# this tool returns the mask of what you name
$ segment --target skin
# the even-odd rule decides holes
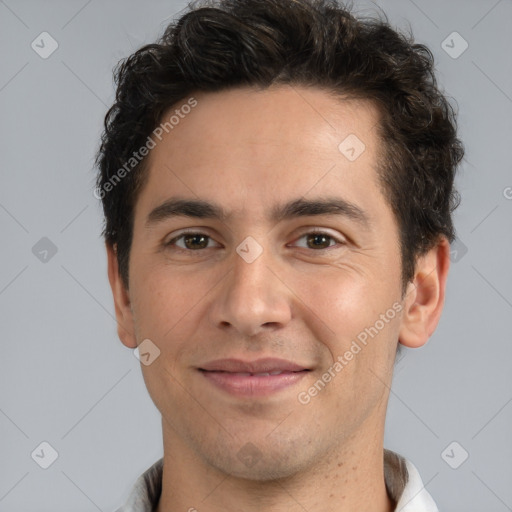
[[[136,203],[128,291],[122,284],[113,247],[107,245],[108,267],[121,342],[132,349],[148,338],[160,349],[160,355],[150,366],[140,365],[150,396],[161,413],[164,444],[163,490],[157,512],[197,511],[327,511],[390,512],[394,507],[386,492],[383,473],[383,442],[385,418],[397,342],[412,348],[424,345],[437,325],[442,310],[449,263],[449,244],[445,238],[417,261],[415,276],[403,295],[397,222],[378,184],[376,168],[381,148],[376,129],[378,113],[369,101],[342,100],[319,88],[280,86],[261,91],[248,88],[194,95],[199,104],[149,153],[149,178]],[[312,369],[299,383],[265,397],[236,397],[210,384],[196,368],[218,358],[258,359],[264,357],[280,357]],[[277,223],[267,217],[273,206],[303,197],[309,199],[328,196],[344,198],[365,211],[370,223],[367,229],[347,216],[326,215],[290,218]],[[179,216],[145,227],[148,212],[169,198],[176,197],[214,201],[232,215],[224,221]],[[307,405],[299,402],[298,393],[306,391],[348,350],[357,336],[395,304],[402,308]],[[349,161],[337,147],[350,134],[356,134],[367,148],[355,161]],[[235,250],[250,235],[264,248],[262,254],[249,264]],[[167,246],[185,227],[209,237],[185,243],[183,238]],[[319,249],[309,234],[314,227],[330,236]],[[238,455],[250,442],[256,463],[247,464]]]

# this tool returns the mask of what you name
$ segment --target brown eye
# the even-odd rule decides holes
[[[169,246],[175,246],[183,250],[189,250],[193,251],[208,248],[208,244],[211,239],[209,236],[202,233],[184,233],[179,236],[174,238],[164,245]],[[179,244],[178,241],[182,241],[183,246]]]
[[[190,249],[200,249],[204,248],[208,246],[208,240],[207,242],[208,237],[200,234],[195,234],[191,235],[187,235],[183,237],[185,246]]]
[[[333,247],[337,245],[344,245],[346,242],[327,233],[313,231],[302,235],[298,240],[306,239],[306,245],[299,246],[307,249],[320,250],[328,249]]]
[[[329,236],[324,234],[318,234],[314,233],[316,234],[311,234],[307,235],[307,242],[310,248],[318,249],[317,248],[323,249],[329,247],[330,243],[333,239]]]

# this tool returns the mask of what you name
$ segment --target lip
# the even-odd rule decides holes
[[[261,373],[279,371],[295,372],[308,369],[308,368],[287,360],[276,358],[264,358],[252,361],[246,361],[239,359],[229,358],[231,359],[221,359],[206,363],[199,368],[208,371],[220,371],[234,373]]]
[[[296,384],[308,373],[310,369],[287,360],[272,358],[266,358],[253,361],[245,361],[237,359],[223,359],[210,362],[205,364],[198,369],[205,379],[217,387],[233,395],[240,397],[258,397],[267,396]]]

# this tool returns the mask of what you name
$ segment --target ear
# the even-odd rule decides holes
[[[401,344],[410,348],[417,348],[423,346],[434,332],[438,324],[444,304],[446,283],[450,262],[450,246],[446,237],[442,236],[435,247],[417,259],[415,274],[408,286],[405,298],[404,312],[402,318],[402,324],[400,329],[399,340]]]
[[[106,243],[107,256],[108,260],[108,276],[113,295],[115,307],[115,311],[117,322],[117,329],[118,335],[122,343],[127,347],[135,349],[137,346],[134,327],[133,316],[131,308],[131,304],[128,290],[124,287],[119,271],[116,247]]]

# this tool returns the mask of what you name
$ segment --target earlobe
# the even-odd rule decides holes
[[[108,276],[113,295],[117,325],[117,330],[119,338],[124,345],[130,348],[136,348],[137,344],[134,329],[134,325],[129,292],[125,287],[120,276],[116,252],[116,248],[106,243],[107,256],[108,262]]]
[[[410,348],[417,348],[425,345],[437,327],[444,304],[446,282],[450,263],[450,246],[446,237],[441,237],[437,245],[417,260],[414,278],[409,284],[404,301],[404,309],[400,331],[399,340],[401,344]]]

